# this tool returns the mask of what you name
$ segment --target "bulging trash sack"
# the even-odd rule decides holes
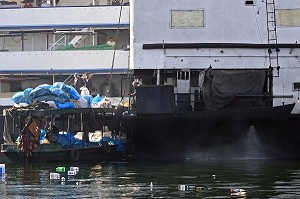
[[[70,98],[76,100],[78,100],[81,96],[75,88],[71,86],[69,86],[70,90],[69,92],[70,94]]]
[[[79,108],[88,108],[88,102],[85,98],[81,97],[77,100],[78,109]]]
[[[69,92],[71,88],[69,88],[71,87],[67,85],[62,82],[55,82],[52,86],[52,88],[57,88],[65,92]]]
[[[24,103],[25,102],[24,93],[25,92],[18,92],[14,94],[11,99],[15,104]]]

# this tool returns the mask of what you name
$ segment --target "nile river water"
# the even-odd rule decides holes
[[[149,162],[145,163],[135,162],[115,162],[68,164],[64,163],[38,164],[31,164],[27,165],[17,164],[6,164],[5,176],[0,183],[0,192],[1,198],[81,198],[237,198],[285,198],[300,198],[300,160],[217,160],[197,161],[187,160],[183,162],[171,162],[157,163]],[[50,179],[50,172],[56,172],[57,166],[66,166],[66,172],[59,173],[61,177],[65,178],[66,181]],[[245,189],[246,195],[240,196],[231,196],[230,189]],[[74,176],[68,176],[67,171],[70,166],[74,166],[79,167],[79,172]]]

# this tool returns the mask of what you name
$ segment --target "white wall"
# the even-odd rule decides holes
[[[0,52],[0,74],[15,74],[30,73],[34,74],[57,73],[55,74],[64,73],[71,73],[75,71],[88,71],[98,73],[104,72],[105,73],[109,73],[111,69],[112,65],[113,55],[113,50],[104,50],[82,51],[76,50],[78,51],[36,51],[28,52],[30,51],[22,52]],[[126,71],[128,68],[128,61],[129,51],[116,51],[114,66],[113,68],[116,72],[121,71]]]
[[[265,7],[265,1],[256,1],[256,6],[246,6],[245,1],[241,0],[222,1],[218,0],[166,0],[162,1],[158,0],[153,0],[150,2],[146,0],[134,1],[131,14],[131,36],[131,40],[133,49],[131,65],[132,68],[168,68],[165,62],[166,56],[169,57],[169,50],[142,50],[143,44],[163,43],[250,43],[255,44],[268,43],[267,34]],[[196,9],[204,10],[204,27],[194,28],[170,28],[171,10],[198,10]],[[294,43],[299,39],[300,31],[300,27],[278,27],[278,43]],[[277,6],[278,9],[283,8],[300,8],[300,1],[290,1],[284,3],[280,2]],[[253,64],[254,66],[263,63],[265,54],[265,50],[257,50],[255,53],[261,56],[260,60]],[[244,54],[241,49],[237,49],[229,56],[235,56],[235,60],[240,60],[240,53]],[[181,56],[187,49],[179,49],[172,53],[173,56]],[[192,51],[188,50],[191,56],[202,56],[202,50]],[[217,63],[218,67],[224,67],[229,63],[224,61],[224,64]],[[251,60],[245,62],[252,62],[251,51],[247,53]],[[210,56],[218,56],[218,53],[211,52]],[[246,65],[238,61],[236,65]],[[203,63],[203,58],[199,58],[199,62]],[[213,51],[212,49],[205,49],[203,50]],[[249,64],[248,67],[254,67]]]
[[[150,2],[147,0],[140,0],[131,5],[131,48],[133,49],[131,53],[131,69],[165,69],[180,68],[202,69],[207,68],[210,64],[214,68],[269,68],[269,62],[267,49],[252,49],[240,48],[230,49],[226,48],[160,49],[143,49],[143,44],[168,43],[233,43],[256,44],[268,44],[267,20],[266,15],[266,6],[265,1],[255,1],[255,5],[246,6],[244,0],[232,0],[228,1],[212,0],[153,0]],[[300,82],[300,49],[295,49],[291,52],[290,48],[280,49],[279,56],[280,73],[278,77],[274,77],[274,86],[273,91],[274,95],[279,97],[274,99],[274,105],[280,105],[284,102],[285,104],[297,102],[298,92],[292,90],[292,84],[295,82]],[[204,26],[195,28],[170,28],[171,10],[204,10]],[[300,31],[300,27],[283,27],[277,26],[277,33],[278,43],[284,43],[293,44],[299,39]],[[300,1],[288,0],[283,1],[275,1],[276,5],[276,9],[300,9]],[[300,107],[298,103],[293,113],[300,113]],[[274,75],[278,74],[275,68]],[[287,96],[293,96],[289,99]]]
[[[116,28],[118,24],[119,15],[120,11],[120,6],[98,6],[94,7],[60,7],[38,8],[0,9],[0,30],[3,31],[9,30],[32,29],[71,28],[94,27],[112,28]],[[129,26],[129,6],[123,6],[122,16],[120,24],[125,28]]]

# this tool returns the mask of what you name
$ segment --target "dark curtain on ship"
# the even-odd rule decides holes
[[[233,100],[237,95],[247,93],[262,93],[266,75],[266,72],[263,70],[228,70],[230,71],[224,70],[210,70],[206,72],[205,78],[203,84],[203,95],[205,104],[207,109],[213,109],[211,110],[219,109],[223,108]]]

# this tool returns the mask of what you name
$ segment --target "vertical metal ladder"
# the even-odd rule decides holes
[[[277,38],[276,23],[275,4],[275,0],[266,0],[266,5],[267,21],[268,41],[269,49],[268,47],[269,66],[272,76],[273,74],[273,67],[276,66],[277,72],[277,76],[275,77],[279,77],[279,70],[280,68],[278,59],[278,55],[280,50],[278,47]],[[275,53],[274,51],[275,49]]]

